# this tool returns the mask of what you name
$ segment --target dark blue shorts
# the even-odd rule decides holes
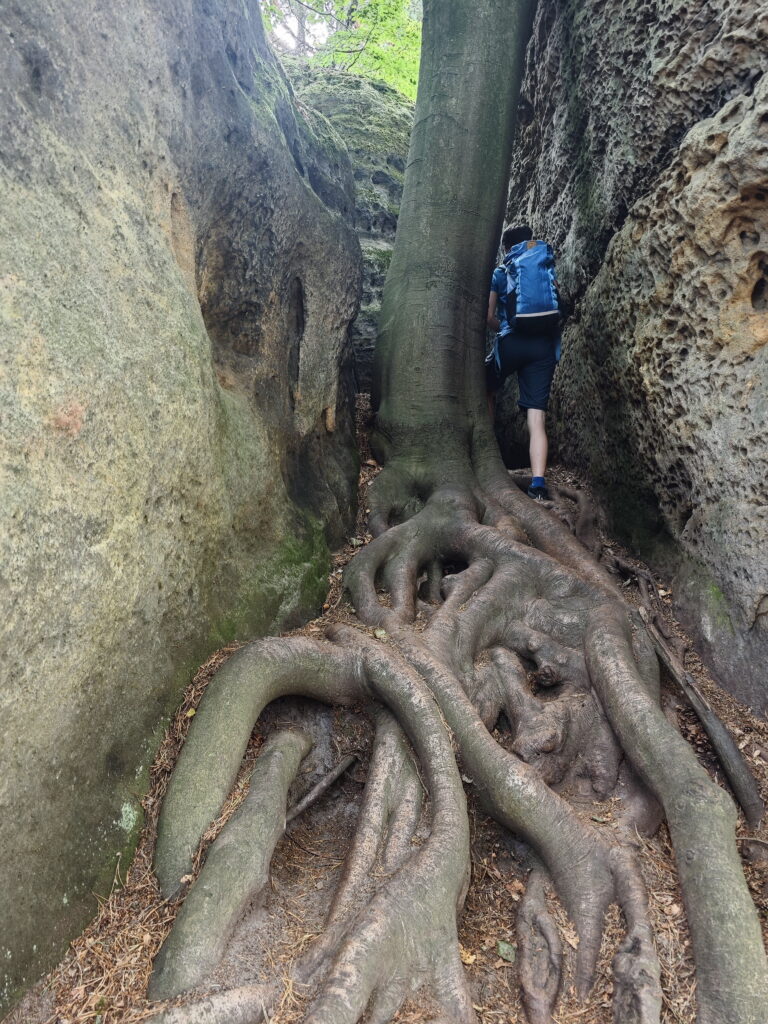
[[[541,335],[522,335],[516,332],[509,333],[499,340],[500,372],[494,364],[490,364],[487,373],[488,390],[497,390],[511,373],[517,373],[519,388],[518,405],[523,409],[547,409],[551,385],[557,363],[555,354],[559,331]]]

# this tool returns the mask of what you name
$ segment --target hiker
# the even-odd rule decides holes
[[[560,301],[552,250],[546,242],[533,239],[533,231],[525,225],[506,229],[501,237],[505,255],[502,265],[494,270],[491,282],[487,319],[488,324],[496,333],[493,350],[486,360],[486,380],[490,412],[493,419],[496,393],[512,372],[517,372],[519,387],[519,407],[525,411],[530,440],[529,447],[532,478],[527,494],[537,500],[549,500],[545,477],[548,449],[545,420],[552,380],[560,353]]]

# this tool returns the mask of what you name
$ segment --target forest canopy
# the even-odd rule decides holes
[[[416,97],[421,41],[421,0],[302,0],[263,0],[262,9],[270,39],[276,51],[305,57],[317,65],[343,71],[347,71],[382,80],[413,101]]]

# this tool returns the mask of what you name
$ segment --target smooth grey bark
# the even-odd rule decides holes
[[[228,941],[246,906],[261,893],[268,880],[270,864],[275,847],[285,830],[287,796],[300,764],[311,748],[311,738],[301,730],[291,729],[271,734],[260,752],[246,798],[214,842],[194,887],[182,906],[171,934],[156,959],[148,995],[152,999],[168,999],[200,984],[219,963]]]
[[[373,395],[379,441],[396,445],[400,455],[418,437],[421,449],[427,434],[438,449],[445,434],[459,433],[466,439],[478,417],[484,416],[483,364],[485,325],[484,308],[506,200],[512,138],[524,59],[535,7],[533,0],[485,0],[481,2],[426,0],[419,85],[395,247],[385,286],[375,359]]]

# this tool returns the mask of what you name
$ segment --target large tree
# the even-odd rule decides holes
[[[614,961],[614,1018],[625,1023],[660,1019],[659,971],[633,835],[656,827],[661,806],[674,844],[696,961],[698,1013],[702,1024],[765,1022],[768,1003],[765,953],[735,845],[736,810],[729,796],[713,782],[659,707],[659,663],[649,631],[604,568],[556,516],[512,484],[496,450],[483,395],[483,303],[502,216],[523,53],[532,18],[532,0],[426,0],[420,84],[394,256],[386,285],[376,366],[374,446],[384,468],[369,491],[373,540],[350,563],[345,580],[363,629],[339,628],[326,639],[268,639],[243,648],[225,665],[198,712],[169,788],[161,820],[156,865],[162,887],[170,894],[190,871],[193,852],[232,784],[255,721],[268,702],[291,693],[349,707],[365,701],[372,710],[375,738],[358,827],[322,934],[295,972],[317,992],[306,1019],[318,1024],[390,1021],[409,989],[429,986],[441,1021],[466,1024],[475,1018],[458,948],[457,927],[469,875],[469,825],[460,768],[487,814],[531,846],[535,861],[518,919],[520,970],[529,1020],[549,1022],[560,985],[561,945],[543,895],[550,878],[579,935],[574,981],[584,995],[593,979],[607,907],[620,905],[627,933]],[[156,966],[150,994],[168,997],[200,984],[215,963],[242,907],[264,883],[272,850],[282,830],[287,789],[311,740],[303,731],[273,734],[259,760],[247,804],[213,847]],[[269,993],[244,987],[165,1014],[167,1021],[253,1021],[268,1012]],[[596,799],[620,798],[619,828],[608,842],[561,793],[588,789]],[[428,791],[431,831],[423,845],[410,844],[422,812],[421,773]],[[491,730],[503,711],[512,727],[511,750],[499,745]]]

